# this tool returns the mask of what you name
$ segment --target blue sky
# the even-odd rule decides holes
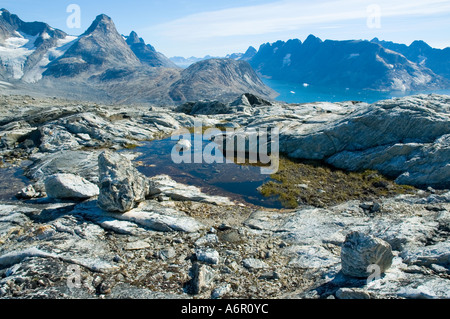
[[[2,0],[0,6],[16,14],[25,21],[43,21],[72,35],[79,35],[86,30],[98,14],[105,13],[113,19],[119,32],[127,35],[133,30],[159,51],[168,56],[223,56],[229,53],[243,52],[251,45],[257,48],[263,43],[296,38],[303,40],[311,33],[323,39],[345,40],[350,39],[370,39],[374,38],[408,44],[417,39],[423,40],[438,48],[450,47],[450,0],[334,0],[330,1],[282,0],[152,0],[143,1],[135,0],[120,1],[90,0],[47,0],[43,1],[21,0]],[[68,28],[66,21],[70,13],[65,12],[69,4],[78,4],[81,9],[81,29]]]

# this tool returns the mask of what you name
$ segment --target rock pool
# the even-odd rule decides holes
[[[168,175],[178,182],[199,187],[206,193],[214,195],[226,196],[238,202],[243,202],[269,208],[282,208],[281,203],[275,198],[268,198],[261,195],[257,188],[261,186],[266,182],[270,180],[270,175],[261,174],[261,169],[258,165],[236,164],[234,161],[225,159],[222,153],[218,154],[212,153],[216,158],[221,158],[223,163],[217,162],[211,164],[205,163],[184,163],[176,164],[171,158],[172,150],[176,147],[178,140],[172,140],[170,137],[165,139],[146,142],[132,150],[140,155],[134,160],[138,167],[138,170],[148,177],[164,174]],[[211,142],[208,137],[199,135],[191,134],[191,142],[196,138],[201,141],[202,147],[195,147],[195,144],[189,152],[193,158],[204,150]]]

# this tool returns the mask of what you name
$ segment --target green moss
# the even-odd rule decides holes
[[[281,158],[278,172],[270,176],[272,180],[266,183],[260,188],[260,192],[263,196],[268,197],[277,196],[285,208],[295,208],[300,205],[310,205],[318,207],[324,207],[338,204],[351,200],[373,200],[382,197],[394,196],[400,194],[405,194],[414,192],[415,188],[411,186],[399,185],[375,171],[368,170],[363,172],[347,172],[335,169],[318,162],[302,162]]]
[[[192,127],[186,128],[189,132],[191,134],[199,134],[203,135],[208,129],[212,128],[211,126],[207,126],[195,127],[196,126]]]
[[[218,124],[213,127],[223,132],[226,132],[228,130],[232,129],[232,128],[224,126],[225,125]]]
[[[188,128],[186,128],[189,132],[191,134],[200,134],[204,135],[208,129],[215,129],[225,132],[227,129],[225,126],[218,124],[214,126],[190,127]],[[231,128],[227,128],[229,129]]]
[[[122,146],[125,147],[123,148],[130,150],[136,149],[139,145],[135,144],[126,144]]]

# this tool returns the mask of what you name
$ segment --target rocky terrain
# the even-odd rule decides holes
[[[173,108],[121,105],[110,106],[66,100],[7,95],[0,96],[0,151],[3,195],[0,204],[0,298],[142,298],[149,299],[200,298],[299,298],[380,299],[450,298],[450,207],[449,174],[450,96],[422,95],[378,102],[372,105],[357,102],[298,104],[274,103],[247,93],[232,103],[201,101]],[[285,157],[316,161],[348,170],[372,169],[388,175],[399,183],[417,186],[409,194],[380,197],[369,201],[364,197],[322,207],[302,205],[294,209],[273,210],[208,194],[196,187],[178,183],[168,176],[144,176],[138,170],[133,147],[142,142],[169,136],[181,128],[191,128],[197,120],[206,127],[237,128],[235,132],[226,134],[223,138],[246,137],[251,127],[278,127],[280,131],[280,149]]]
[[[449,145],[449,108],[450,100],[448,96],[434,95],[420,95],[405,98],[382,101],[370,105],[363,103],[350,102],[346,103],[318,103],[307,108],[294,105],[277,107],[261,108],[251,111],[252,115],[245,120],[232,116],[226,119],[243,128],[226,137],[230,139],[243,138],[247,139],[253,128],[262,127],[272,128],[276,127],[280,130],[279,145],[280,152],[297,159],[323,161],[336,167],[352,171],[371,169],[396,179],[398,183],[416,186],[450,187]]]

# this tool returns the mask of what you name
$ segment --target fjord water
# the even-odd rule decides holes
[[[446,95],[450,95],[450,89],[422,91],[381,91],[363,90],[347,89],[324,87],[316,87],[312,85],[300,83],[293,83],[263,78],[263,82],[280,94],[275,100],[290,103],[302,103],[325,102],[361,101],[359,102],[373,103],[382,100],[419,94],[428,94],[433,93]]]
[[[222,159],[223,163],[185,163],[175,164],[171,156],[172,151],[178,142],[169,138],[165,139],[145,142],[143,146],[137,147],[133,151],[141,155],[136,160],[138,170],[148,177],[164,174],[169,176],[177,182],[199,187],[204,192],[210,195],[226,196],[239,202],[243,202],[270,208],[282,208],[281,203],[274,198],[266,198],[260,194],[257,188],[261,186],[270,179],[269,175],[261,174],[261,168],[257,166],[245,165],[240,165],[225,159],[222,153],[217,155]],[[205,136],[191,134],[191,140],[193,147],[189,152],[192,158],[206,147],[211,141]],[[201,148],[195,148],[194,141],[194,136],[202,143]]]

